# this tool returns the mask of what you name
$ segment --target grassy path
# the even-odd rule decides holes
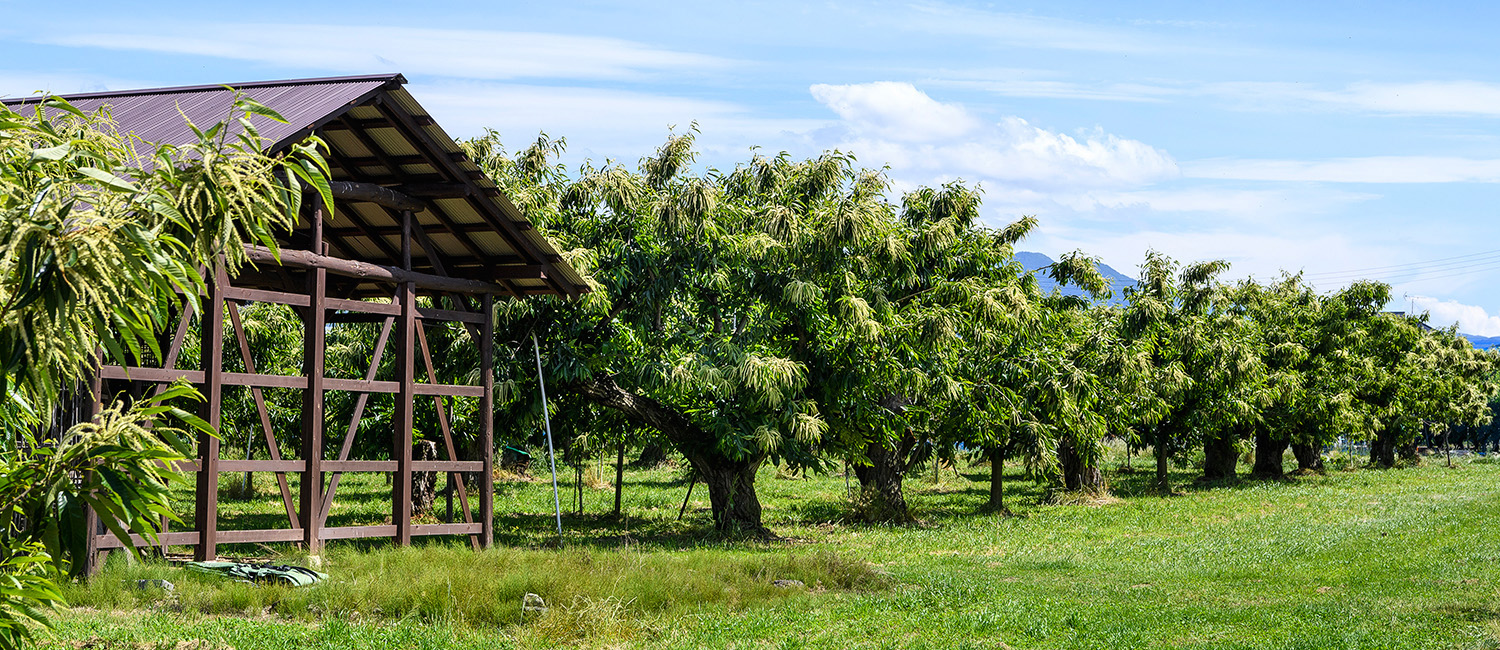
[[[1500,465],[1338,473],[1281,484],[1250,483],[1168,497],[1137,495],[1142,479],[1124,474],[1114,479],[1121,500],[1099,505],[1040,506],[1032,487],[1017,479],[1013,519],[978,515],[987,470],[909,480],[912,500],[925,524],[903,529],[845,523],[842,476],[787,480],[767,469],[759,484],[770,523],[788,542],[763,544],[709,539],[702,510],[674,521],[685,487],[673,469],[627,474],[628,524],[599,516],[569,516],[565,551],[541,550],[550,517],[550,485],[514,482],[499,488],[503,548],[480,558],[450,544],[400,552],[334,547],[327,556],[333,583],[299,592],[186,580],[175,568],[113,566],[105,577],[70,594],[84,608],[65,615],[59,633],[67,642],[109,647],[127,639],[174,646],[178,639],[210,639],[208,647],[261,648],[328,647],[547,647],[566,644],[605,647],[969,648],[1500,648]],[[122,589],[120,578],[166,575],[182,583],[175,598]],[[544,617],[519,621],[519,594],[543,593],[554,606]],[[586,489],[585,512],[605,511],[613,492]],[[775,578],[801,578],[812,590],[770,587]],[[377,494],[384,483],[373,479],[359,488]],[[346,517],[379,517],[353,508]]]

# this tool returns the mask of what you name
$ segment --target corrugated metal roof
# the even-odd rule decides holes
[[[404,79],[399,73],[367,76],[260,82],[150,89],[65,95],[61,96],[80,109],[90,111],[107,106],[122,133],[133,133],[147,142],[183,145],[195,139],[183,116],[201,128],[222,121],[229,113],[236,90],[274,109],[289,121],[284,125],[260,116],[251,116],[251,123],[278,149],[301,137],[328,118],[353,105],[361,104],[387,84],[404,84]],[[0,100],[14,110],[43,100],[41,96]]]
[[[579,274],[561,256],[402,86],[406,80],[398,74],[229,84],[283,115],[290,123],[281,124],[256,116],[252,118],[262,135],[275,142],[274,151],[315,132],[327,142],[334,179],[390,185],[442,183],[465,189],[462,197],[425,199],[427,207],[413,216],[437,249],[429,252],[413,246],[413,269],[426,272],[446,271],[449,275],[498,282],[519,295],[542,293],[580,293],[588,290]],[[183,114],[201,127],[223,120],[230,108],[234,91],[223,86],[196,86],[62,96],[84,111],[108,105],[122,132],[134,133],[145,141],[184,144],[194,138],[182,118]],[[400,265],[400,214],[375,204],[339,202],[324,232],[335,256],[393,266]],[[497,266],[541,266],[546,279],[504,278]],[[390,290],[372,284],[351,289],[357,295],[387,295]],[[40,101],[40,97],[3,100],[12,107]],[[296,228],[305,243],[308,224]]]

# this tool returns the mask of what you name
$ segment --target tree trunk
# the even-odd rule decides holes
[[[1319,446],[1307,443],[1297,443],[1291,445],[1293,456],[1297,459],[1299,472],[1320,472],[1324,470],[1324,463]]]
[[[1203,479],[1207,481],[1231,481],[1237,478],[1237,466],[1239,458],[1239,451],[1236,444],[1238,437],[1234,431],[1223,431],[1206,436],[1204,444],[1205,461]]]
[[[1395,465],[1396,443],[1397,432],[1388,427],[1378,432],[1375,438],[1370,442],[1370,465],[1380,468],[1391,468]]]
[[[715,459],[708,463],[689,457],[699,473],[699,480],[708,488],[714,522],[717,529],[728,532],[747,532],[755,534],[769,533],[761,524],[762,511],[755,488],[755,478],[764,457],[758,456],[751,460],[739,461],[728,461],[721,456],[705,457]]]
[[[649,442],[642,449],[636,460],[633,464],[634,467],[647,469],[656,467],[667,460],[667,452],[665,447],[658,442]]]
[[[1069,491],[1084,491],[1097,493],[1105,491],[1101,472],[1096,463],[1087,462],[1074,446],[1071,440],[1065,438],[1058,441],[1057,454],[1064,488]]]
[[[411,511],[413,516],[423,515],[431,512],[436,494],[436,472],[413,472],[411,486]],[[437,459],[437,448],[435,442],[428,440],[415,442],[412,449],[412,457],[414,461],[432,461]]]
[[[1171,490],[1170,480],[1168,476],[1170,448],[1170,429],[1165,421],[1156,425],[1156,434],[1153,446],[1156,463],[1156,485],[1159,490],[1166,492]]]
[[[1397,445],[1396,450],[1398,455],[1401,460],[1414,464],[1420,461],[1417,441],[1414,439]]]
[[[989,497],[987,508],[993,512],[1009,514],[1008,508],[1004,505],[1003,497],[1004,483],[1003,477],[1004,467],[1004,455],[1002,450],[998,448],[989,448],[985,450],[991,465],[991,471]]]
[[[561,386],[600,406],[618,411],[640,424],[650,427],[662,433],[687,459],[697,472],[699,479],[709,490],[715,526],[722,531],[751,533],[761,535],[770,534],[761,523],[761,508],[755,490],[755,476],[766,455],[758,452],[744,458],[730,458],[718,450],[714,435],[691,421],[686,415],[651,398],[635,394],[620,387],[612,376],[597,376],[588,379]]]
[[[1257,430],[1255,437],[1255,460],[1251,474],[1252,478],[1278,480],[1284,478],[1283,457],[1288,445],[1288,441],[1281,438],[1273,439],[1266,430]]]
[[[914,436],[907,434],[897,442],[894,449],[887,446],[882,439],[866,443],[865,452],[869,465],[857,465],[853,468],[862,487],[862,493],[867,503],[865,516],[872,521],[907,522],[912,520],[904,497],[903,482],[907,468],[907,459],[915,443]]]

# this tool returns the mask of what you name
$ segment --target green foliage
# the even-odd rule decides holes
[[[264,157],[260,136],[245,115],[253,113],[281,119],[249,98],[237,98],[230,121],[202,129],[190,124],[198,140],[182,146],[139,144],[117,133],[105,110],[86,114],[57,98],[45,100],[30,117],[0,109],[0,366],[12,387],[31,394],[28,399],[49,401],[66,382],[78,379],[101,344],[118,363],[161,354],[155,333],[162,330],[180,291],[195,295],[203,283],[201,268],[222,254],[231,273],[244,261],[243,242],[256,242],[274,248],[273,231],[289,227],[301,200],[300,182],[308,181],[326,191],[326,168],[313,143],[298,145],[285,157]],[[231,137],[231,122],[240,128]]]
[[[196,139],[184,146],[142,144],[118,133],[105,110],[87,114],[55,97],[42,101],[31,116],[0,108],[0,393],[0,419],[8,436],[0,446],[0,502],[9,521],[0,545],[0,649],[27,643],[35,626],[47,624],[42,612],[61,601],[53,581],[77,569],[83,560],[84,505],[128,546],[131,532],[153,541],[160,517],[173,518],[165,482],[178,476],[168,468],[190,450],[183,431],[164,424],[179,419],[203,435],[216,435],[205,423],[172,403],[197,396],[190,387],[173,387],[133,406],[115,405],[53,440],[37,440],[60,389],[82,392],[78,385],[102,348],[120,365],[163,356],[158,339],[182,294],[199,295],[204,285],[204,270],[222,262],[231,274],[245,261],[242,245],[256,242],[275,249],[274,231],[290,227],[301,200],[301,183],[311,184],[329,204],[328,171],[314,141],[294,146],[286,155],[269,158],[249,114],[284,122],[278,114],[246,97],[237,96],[227,121],[204,128],[188,123]]]

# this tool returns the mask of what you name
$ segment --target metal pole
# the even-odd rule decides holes
[[[550,427],[550,416],[546,394],[538,342],[535,334],[533,332],[533,342],[538,373],[538,377],[543,404],[544,420],[554,492],[555,513],[559,538],[562,538],[562,526],[560,514],[560,501],[555,462],[555,455]]]

